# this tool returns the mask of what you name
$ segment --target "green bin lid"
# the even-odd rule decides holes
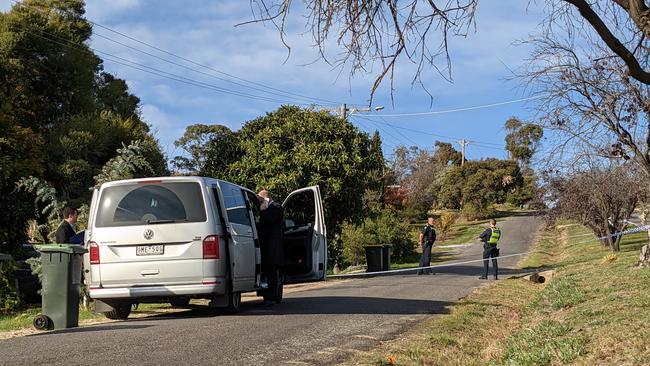
[[[39,245],[36,249],[41,252],[53,252],[73,254],[82,254],[87,252],[87,250],[79,245],[59,244],[48,244],[46,245]]]
[[[8,254],[4,254],[0,253],[0,261],[7,261],[12,260],[12,256]]]

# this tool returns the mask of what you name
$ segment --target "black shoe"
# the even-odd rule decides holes
[[[260,306],[265,307],[271,307],[275,305],[275,302],[270,300],[264,300],[260,305]]]
[[[488,278],[485,276],[481,276],[477,279],[485,280]]]

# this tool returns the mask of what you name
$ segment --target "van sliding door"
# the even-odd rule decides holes
[[[256,270],[256,255],[257,249],[254,242],[254,236],[253,225],[247,200],[241,187],[223,181],[219,181],[219,187],[221,191],[225,208],[231,236],[228,247],[233,285],[233,291],[249,291],[254,289],[257,281]]]

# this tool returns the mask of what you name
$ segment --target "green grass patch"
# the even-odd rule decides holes
[[[545,320],[535,326],[516,333],[512,336],[512,340],[508,344],[505,354],[501,360],[489,362],[490,365],[542,366],[560,363],[563,364],[569,363],[586,354],[589,341],[588,337],[584,334],[574,334],[573,329],[568,325],[555,320]]]
[[[0,315],[0,332],[13,331],[33,327],[32,323],[34,318],[41,313],[41,307],[29,307],[7,315]],[[136,310],[132,311],[133,315],[155,314],[158,309],[170,308],[170,304],[139,304]],[[80,322],[91,320],[99,320],[106,319],[103,315],[93,313],[92,310],[85,310],[80,307],[79,316]]]

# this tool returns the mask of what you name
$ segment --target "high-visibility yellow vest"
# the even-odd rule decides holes
[[[495,227],[491,228],[491,234],[490,238],[488,242],[490,244],[497,245],[501,235],[501,233],[500,229],[499,229]]]

